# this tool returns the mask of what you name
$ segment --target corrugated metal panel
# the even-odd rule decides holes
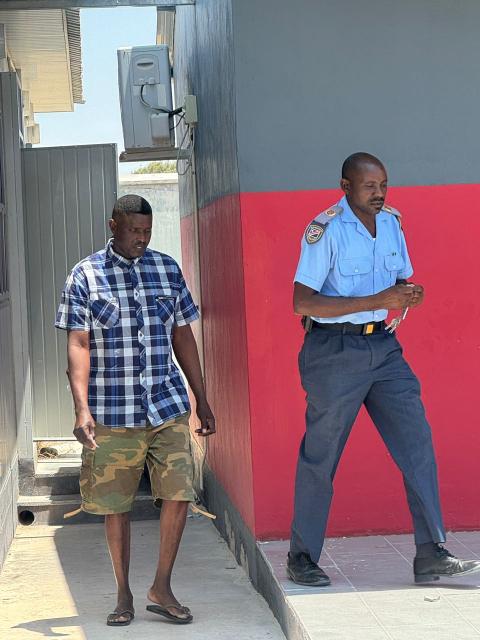
[[[16,515],[16,497],[18,493],[17,472],[17,426],[15,402],[15,388],[13,362],[12,316],[9,280],[7,266],[7,210],[5,206],[4,171],[7,156],[10,151],[7,147],[3,133],[5,124],[5,102],[10,98],[9,94],[4,95],[2,83],[0,81],[0,569],[15,530],[17,520]]]
[[[72,86],[73,99],[74,103],[84,104],[83,92],[82,73],[82,55],[81,40],[80,17],[80,9],[67,9],[65,12],[67,24],[68,43],[70,63],[70,70]]]
[[[79,17],[73,16],[79,9],[66,12],[60,9],[23,11],[0,11],[0,22],[6,25],[6,40],[8,52],[16,68],[22,71],[22,88],[28,91],[35,112],[53,112],[72,111],[74,101],[82,101],[81,74],[81,55]]]
[[[8,296],[4,295],[0,297],[0,436],[0,568],[15,530],[17,521],[16,514],[16,498],[18,494],[18,483],[16,485],[17,465],[15,394],[13,367],[12,340],[11,305]]]
[[[33,392],[33,432],[35,439],[71,437],[73,420],[72,403],[65,373],[66,367],[66,333],[54,329],[54,318],[67,273],[79,260],[103,247],[107,239],[107,222],[117,194],[116,145],[96,145],[95,146],[23,149],[25,227],[27,231],[26,253],[29,307],[30,348]]]
[[[22,465],[33,463],[33,445],[31,435],[31,395],[27,306],[25,264],[25,240],[23,212],[21,150],[23,143],[23,120],[21,112],[22,95],[19,80],[15,73],[0,73],[1,115],[3,134],[3,183],[7,216],[9,290],[12,317],[14,321],[12,325],[13,355],[13,372],[14,376],[17,437],[17,447]]]
[[[0,360],[1,364],[0,371],[0,491],[15,453],[16,441],[15,397],[12,352],[11,314],[10,299],[5,295],[0,298]],[[0,520],[0,529],[2,524]]]

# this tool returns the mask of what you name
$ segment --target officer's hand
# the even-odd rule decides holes
[[[423,302],[424,296],[424,290],[422,286],[420,285],[415,285],[412,289],[413,294],[409,305],[410,307],[414,307],[418,306]]]
[[[89,411],[82,411],[77,414],[73,433],[78,442],[79,442],[88,449],[95,450],[98,446],[95,440],[95,422]]]
[[[205,401],[201,403],[197,403],[196,412],[202,426],[194,432],[205,437],[213,434],[216,432],[215,423],[215,419],[213,413],[209,407],[208,402]]]
[[[403,284],[397,284],[375,295],[378,305],[376,308],[393,309],[403,309],[410,306],[414,295],[414,291],[415,287]]]

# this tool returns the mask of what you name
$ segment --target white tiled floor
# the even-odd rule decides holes
[[[331,586],[322,588],[310,588],[297,585],[286,577],[285,568],[288,541],[260,543],[260,547],[270,565],[273,575],[278,581],[289,604],[312,640],[461,640],[480,639],[480,574],[454,579],[446,579],[424,586],[413,585],[412,561],[415,550],[412,537],[408,535],[347,538],[332,538],[327,540],[319,563],[333,580]],[[454,554],[465,559],[480,559],[480,531],[448,534],[448,542],[445,546]]]

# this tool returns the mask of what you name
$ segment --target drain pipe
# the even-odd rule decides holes
[[[24,526],[28,526],[33,524],[35,520],[35,516],[33,512],[29,510],[23,510],[18,513],[18,520],[20,524]]]

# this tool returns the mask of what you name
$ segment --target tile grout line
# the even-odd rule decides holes
[[[449,606],[458,614],[460,618],[470,626],[476,633],[480,633],[480,629],[476,627],[476,626],[463,616],[460,610],[447,598],[443,597],[442,600],[446,600]],[[408,559],[392,544],[388,538],[385,538],[386,541],[408,562]],[[454,536],[453,536],[455,540],[461,544],[467,549],[469,548],[459,540]],[[444,595],[440,593],[440,598]],[[433,585],[434,589],[437,585]],[[443,586],[439,588],[444,588]]]
[[[365,600],[362,595],[360,591],[358,591],[350,579],[343,572],[335,560],[330,554],[328,550],[325,550],[325,552],[332,562],[334,566],[337,570],[345,579],[350,585],[357,594],[359,598],[364,605],[367,609],[373,616],[377,622],[378,626],[384,633],[389,640],[394,640],[394,638],[389,632],[378,617],[374,610],[372,608]]]
[[[405,556],[401,551],[390,542],[387,537],[384,537],[384,539],[401,557],[410,565],[408,566],[412,566],[412,565],[411,561],[407,558]]]
[[[464,547],[468,552],[474,556],[475,556],[475,559],[480,558],[480,555],[477,553],[471,550],[463,541],[458,538],[457,538],[454,536],[455,541]]]
[[[461,610],[458,609],[452,601],[451,603],[449,598],[445,598],[454,611],[458,614],[460,618],[470,626],[472,627],[475,632],[479,634],[479,638],[480,636],[480,628],[478,628],[475,624],[471,622],[466,618],[462,614]]]
[[[447,601],[450,605],[464,621],[472,627],[476,632],[480,634],[480,628],[479,628],[468,620],[468,619],[464,617],[460,609],[457,608],[453,601],[448,598],[447,597]],[[470,550],[470,548],[452,532],[448,532],[451,537],[452,535],[454,540],[465,548],[468,552],[472,554],[478,559],[480,555]]]

